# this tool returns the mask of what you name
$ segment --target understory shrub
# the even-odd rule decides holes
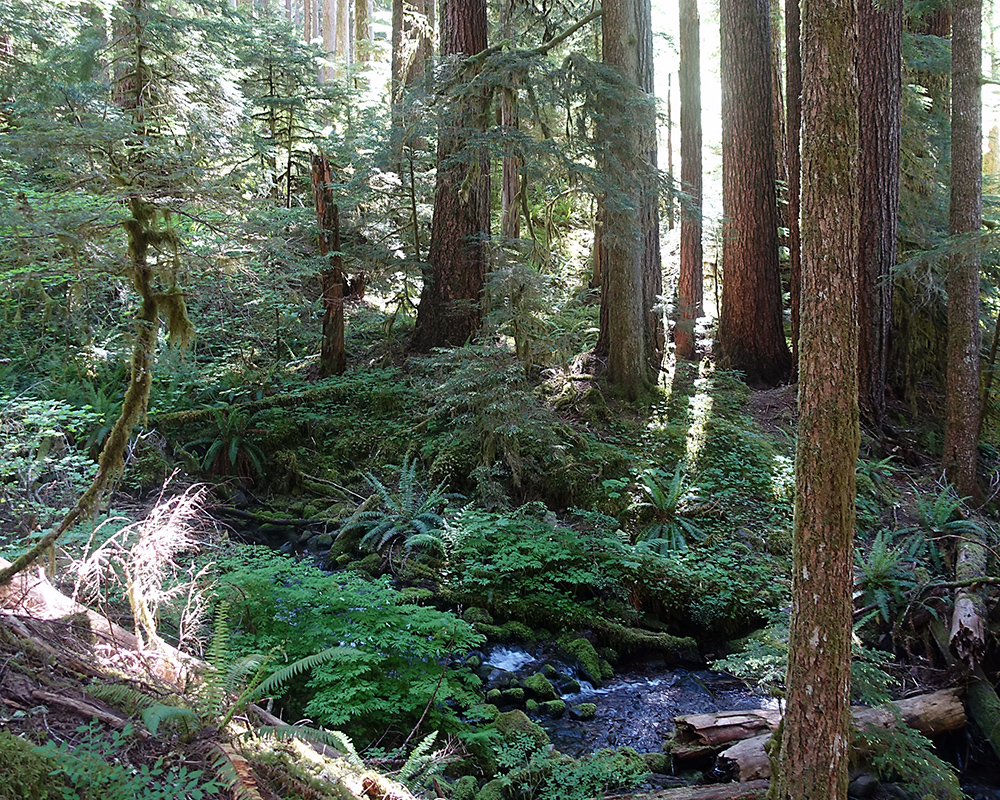
[[[232,604],[233,632],[229,648],[234,656],[271,651],[280,655],[269,668],[272,674],[287,664],[339,645],[336,657],[326,659],[314,669],[291,682],[281,702],[292,720],[306,716],[323,727],[342,727],[358,741],[369,741],[384,732],[387,719],[401,726],[412,726],[430,704],[424,729],[455,730],[458,726],[457,711],[479,702],[477,676],[458,664],[458,657],[484,641],[468,624],[453,614],[405,602],[402,594],[393,588],[387,578],[370,580],[353,571],[327,574],[310,564],[254,548],[239,548],[234,556],[220,560],[220,582]],[[396,731],[405,737],[409,729]]]

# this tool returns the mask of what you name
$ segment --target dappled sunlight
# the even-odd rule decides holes
[[[707,391],[710,387],[710,378],[704,377],[695,381],[696,392],[689,400],[690,415],[691,421],[688,433],[685,452],[687,462],[692,469],[697,467],[699,457],[707,439],[706,432],[707,424],[712,416],[714,404],[713,398]]]

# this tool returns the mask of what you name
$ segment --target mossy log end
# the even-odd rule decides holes
[[[961,588],[956,592],[949,641],[950,651],[971,670],[975,669],[985,652],[986,634],[986,606],[980,584],[972,584]],[[973,534],[968,534],[959,543],[955,569],[956,582],[966,582],[984,577],[987,568],[988,552],[980,537]]]

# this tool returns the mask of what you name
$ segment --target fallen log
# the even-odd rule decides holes
[[[695,759],[708,754],[715,754],[726,744],[773,731],[780,722],[781,714],[777,709],[753,709],[747,710],[685,715],[674,718],[675,726],[674,739],[669,750],[674,758],[682,761]]]
[[[976,668],[985,652],[986,628],[985,620],[987,613],[981,585],[973,583],[959,588],[955,596],[949,640],[949,650],[972,671]],[[986,573],[988,552],[979,534],[970,529],[965,538],[961,539],[958,548],[955,569],[956,582],[963,583],[983,577]]]
[[[960,699],[960,689],[949,689],[892,702],[889,708],[852,707],[852,725],[861,730],[877,728],[889,729],[895,726],[898,720],[926,736],[933,736],[963,728],[966,723],[965,710]],[[770,777],[770,762],[764,747],[772,735],[770,731],[755,737],[739,741],[719,754],[718,767],[744,782]]]

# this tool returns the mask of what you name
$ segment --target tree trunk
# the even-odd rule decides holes
[[[892,269],[895,265],[900,171],[901,74],[902,0],[896,0],[887,8],[875,7],[874,0],[859,0],[859,37],[858,60],[860,139],[859,183],[860,191],[858,287],[859,347],[859,405],[866,420],[878,431],[884,419],[890,331],[892,316]]]
[[[948,305],[948,352],[946,412],[943,464],[948,479],[963,497],[981,497],[976,477],[979,406],[980,338],[979,323],[979,257],[977,244],[953,254],[947,279]],[[982,194],[982,117],[980,76],[981,56],[982,0],[955,0],[953,7],[952,32],[951,193],[949,228],[952,236],[978,233],[981,226]]]
[[[355,0],[355,24],[356,60],[361,63],[369,63],[371,55],[371,0]]]
[[[469,134],[485,130],[486,97],[479,95],[465,100],[448,112],[452,115],[440,129],[438,145],[438,167],[429,266],[425,271],[416,324],[410,347],[423,353],[435,347],[458,346],[472,338],[479,330],[483,313],[481,299],[487,268],[486,240],[490,224],[490,193],[489,166],[485,152],[478,150],[465,159],[452,159],[466,148]],[[487,13],[485,0],[445,0],[442,9],[441,43],[443,55],[474,55],[485,49],[487,41]],[[468,80],[472,80],[475,67],[467,60],[457,68],[466,71]]]
[[[335,53],[338,58],[338,64],[337,73],[340,73],[339,63],[351,64],[350,37],[350,10],[351,0],[336,0],[336,16]]]
[[[786,158],[788,181],[788,207],[786,217],[788,229],[789,271],[789,286],[793,369],[797,377],[799,353],[801,277],[800,206],[800,184],[801,168],[800,145],[801,99],[800,9],[798,0],[785,0],[786,14],[785,28],[786,42],[786,105],[787,117]]]
[[[679,0],[679,16],[680,71],[679,75],[681,155],[681,188],[684,195],[681,207],[680,262],[678,284],[678,315],[675,331],[676,354],[678,358],[691,359],[695,357],[695,320],[703,314],[702,186],[702,144],[700,58],[700,25],[697,0]]]
[[[516,240],[520,235],[520,211],[518,202],[520,186],[521,159],[516,155],[505,153],[502,160],[501,223],[502,236]],[[501,131],[504,136],[513,131],[517,131],[519,126],[517,95],[519,82],[517,74],[513,73],[511,77],[512,85],[503,89],[501,101]],[[504,4],[502,24],[503,37],[513,42],[516,34],[514,29],[512,15],[514,10],[512,1]]]
[[[780,772],[776,798],[802,800],[838,800],[847,796],[848,770],[855,474],[860,438],[857,399],[857,321],[856,302],[858,235],[858,92],[855,65],[857,49],[857,14],[855,0],[804,0],[802,24],[803,67],[802,218],[803,282],[802,287],[795,509],[793,531],[793,579],[785,719],[779,759]]]
[[[787,227],[786,216],[786,206],[780,202],[782,187],[787,187],[787,147],[785,101],[783,91],[782,68],[783,64],[780,31],[781,33],[781,0],[769,0],[769,23],[771,50],[772,118],[775,145],[777,190],[779,200],[777,208],[778,223],[780,228]]]
[[[720,0],[722,104],[723,120],[723,285],[717,346],[721,364],[744,373],[750,385],[776,385],[788,377],[793,366],[783,332],[775,184],[775,152],[772,119],[769,30],[767,0]]]
[[[324,377],[343,373],[346,367],[344,339],[343,288],[344,283],[339,222],[339,209],[333,198],[331,169],[325,157],[316,153],[312,158],[312,181],[315,207],[320,227],[319,246],[321,255],[329,260],[330,266],[322,271],[321,279],[324,313],[319,374]]]
[[[668,72],[667,79],[666,108],[667,175],[672,187],[674,182],[673,147],[672,82],[672,74]],[[672,193],[667,196],[667,222],[668,230],[673,230],[675,225],[674,214],[674,198]]]
[[[604,4],[602,53],[605,64],[620,69],[627,82],[635,84],[637,97],[617,99],[613,112],[605,118],[615,123],[604,122],[597,135],[607,143],[604,170],[616,187],[605,197],[601,211],[600,262],[602,273],[602,303],[600,345],[606,341],[609,379],[627,397],[636,398],[658,373],[663,350],[663,329],[658,297],[662,292],[659,239],[658,198],[655,181],[656,151],[655,117],[652,106],[641,102],[651,96],[653,81],[651,12],[649,0],[613,0]]]
[[[337,0],[314,0],[321,3],[322,48],[325,58],[331,62],[335,59],[336,43]],[[332,63],[321,68],[321,82],[326,83],[333,82],[335,75]]]

